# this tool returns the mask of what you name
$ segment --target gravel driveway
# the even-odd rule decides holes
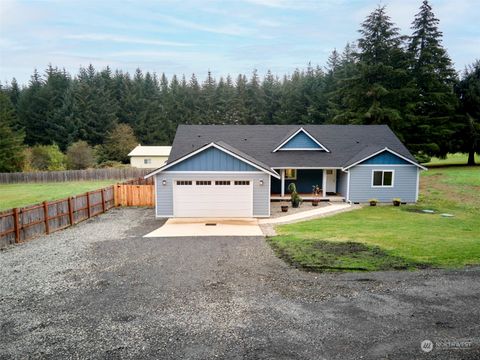
[[[153,209],[114,209],[113,211],[68,229],[0,252],[0,358],[65,358],[246,359],[415,359],[478,359],[480,355],[480,269],[364,273],[320,274],[308,273],[291,268],[275,257],[263,238],[141,238],[162,223],[153,219]],[[430,354],[420,351],[420,342],[426,339],[436,342],[437,346]],[[469,344],[471,350],[450,348]]]

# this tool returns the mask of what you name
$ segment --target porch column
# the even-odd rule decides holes
[[[281,181],[281,196],[282,198],[285,194],[285,169],[280,169]]]
[[[327,178],[327,174],[325,169],[322,169],[322,174],[323,178],[322,182],[323,198],[325,198],[327,194],[326,187]]]

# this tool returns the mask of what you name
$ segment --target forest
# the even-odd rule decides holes
[[[309,64],[282,77],[268,72],[262,77],[255,70],[248,76],[244,74],[215,78],[209,71],[205,79],[199,80],[196,75],[166,77],[137,69],[134,74],[108,68],[96,69],[91,65],[81,69],[74,75],[51,65],[42,73],[35,70],[28,84],[19,85],[15,79],[0,87],[0,172],[106,166],[128,161],[126,153],[138,143],[145,145],[171,145],[178,124],[388,124],[419,161],[427,161],[430,156],[442,157],[451,152],[469,153],[469,165],[474,165],[474,153],[480,153],[480,60],[472,59],[472,64],[458,75],[442,42],[442,32],[429,2],[424,0],[417,14],[412,14],[411,34],[401,34],[389,16],[385,7],[381,5],[372,11],[360,25],[359,39],[345,45],[342,50],[333,50],[325,66]]]

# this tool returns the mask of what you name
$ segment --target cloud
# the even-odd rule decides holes
[[[191,46],[194,44],[188,43],[167,41],[161,40],[154,40],[136,37],[122,36],[107,34],[103,34],[88,33],[84,34],[72,34],[63,36],[65,39],[85,41],[92,41],[124,43],[137,44],[149,45],[170,46]]]

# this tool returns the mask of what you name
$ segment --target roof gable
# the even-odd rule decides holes
[[[272,151],[274,152],[283,150],[287,151],[304,150],[309,150],[328,151],[323,145],[303,128],[299,128],[299,129],[282,141],[283,142]]]
[[[268,166],[240,151],[228,145],[221,142],[217,143],[212,142],[186,154],[177,159],[170,161],[165,165],[146,175],[145,178],[150,177],[160,172],[168,170],[173,171],[241,171],[262,171],[280,179],[280,175]]]
[[[409,162],[392,153],[385,150],[384,151],[360,163],[360,164],[365,165],[389,164],[392,165],[403,164],[407,164],[412,165]]]
[[[393,165],[402,164],[409,164],[414,165],[424,170],[428,169],[421,165],[415,160],[409,159],[409,158],[393,150],[386,147],[382,149],[378,149],[374,150],[376,148],[369,146],[358,153],[344,165],[343,170],[346,170],[350,168],[358,165],[375,164],[389,164]]]

